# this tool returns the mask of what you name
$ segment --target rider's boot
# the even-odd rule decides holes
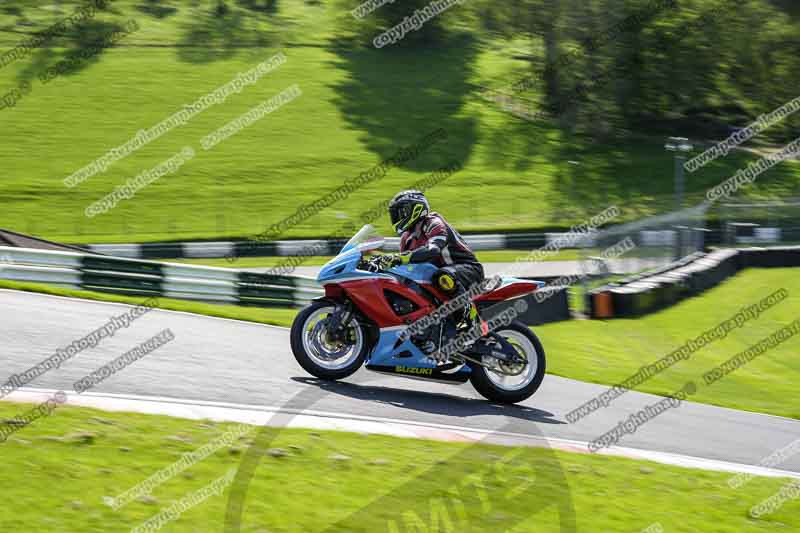
[[[438,339],[438,348],[436,353],[432,354],[434,359],[437,363],[437,365],[444,365],[450,363],[450,358],[448,354],[442,352],[442,349],[448,346],[453,341],[454,341],[458,333],[457,321],[451,316],[444,319],[443,328],[440,339]]]
[[[476,340],[489,332],[488,323],[482,319],[477,307],[474,303],[466,304],[464,309],[447,318],[445,322],[445,330],[438,348],[435,353],[425,352],[440,365],[451,364],[450,357],[441,353],[442,348],[455,341],[458,336],[464,336],[464,347],[467,348],[473,345]]]
[[[481,336],[486,335],[489,331],[488,324],[480,315],[477,305],[473,301],[469,305],[469,309],[467,313],[468,320],[467,321],[468,328],[478,328]]]

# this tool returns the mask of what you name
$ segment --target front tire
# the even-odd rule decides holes
[[[518,322],[513,322],[494,332],[513,345],[516,349],[528,362],[521,374],[517,376],[507,376],[497,373],[477,364],[471,364],[470,380],[474,388],[483,396],[489,400],[498,403],[511,404],[521,402],[532,396],[539,388],[544,378],[546,367],[545,352],[537,336],[526,326]]]
[[[369,351],[365,329],[353,318],[350,324],[349,335],[350,341],[344,342],[330,340],[325,329],[325,320],[335,309],[335,303],[324,301],[316,301],[301,311],[296,317],[292,325],[290,334],[291,346],[295,358],[302,368],[315,377],[326,380],[338,380],[350,376],[362,366]]]

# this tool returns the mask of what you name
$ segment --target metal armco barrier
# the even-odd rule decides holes
[[[239,271],[232,269],[170,263],[69,252],[8,247],[0,247],[0,279],[24,282],[42,283],[61,287],[140,296],[162,296],[170,298],[263,307],[301,307],[325,293],[312,277],[273,275]],[[531,326],[571,318],[566,290],[561,290],[543,302],[538,302],[532,297],[526,297],[530,308],[518,319]],[[497,305],[497,310],[502,310],[513,301]]]
[[[0,279],[15,281],[43,283],[68,288],[83,289],[129,295],[153,296],[157,295],[171,298],[270,307],[296,307],[305,305],[312,299],[324,293],[314,279],[300,276],[281,276],[244,272],[231,269],[159,262],[71,252],[9,247],[0,247]]]

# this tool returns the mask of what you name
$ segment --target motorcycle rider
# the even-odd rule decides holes
[[[398,193],[393,197],[388,206],[392,226],[400,237],[400,254],[389,255],[388,264],[424,263],[428,262],[440,268],[431,279],[436,287],[452,299],[466,292],[469,287],[482,282],[484,278],[484,270],[477,258],[461,236],[439,213],[431,211],[428,201],[422,192],[417,190],[406,190]],[[469,312],[454,313],[451,323],[451,332],[455,329],[455,325],[468,316],[473,325],[480,322],[475,304],[469,304]],[[424,342],[423,350],[430,356],[437,346],[431,341]]]

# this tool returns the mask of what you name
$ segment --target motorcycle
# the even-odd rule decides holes
[[[344,246],[338,255],[323,266],[316,280],[325,288],[325,296],[315,299],[296,316],[291,329],[291,347],[297,362],[310,374],[323,380],[339,380],[350,376],[363,366],[369,370],[391,375],[455,384],[470,382],[479,393],[490,401],[501,403],[518,403],[532,396],[540,386],[545,374],[545,354],[539,339],[527,326],[514,319],[513,306],[519,307],[521,298],[545,285],[541,282],[505,277],[495,279],[494,285],[470,295],[478,310],[479,324],[471,323],[465,311],[460,322],[451,315],[436,321],[429,320],[431,316],[440,316],[449,298],[431,281],[438,268],[430,263],[395,265],[387,264],[385,255],[373,255],[386,244],[370,225],[365,225]],[[444,364],[430,357],[431,342],[439,352],[449,345],[451,353]],[[426,317],[430,325],[423,331],[411,326]],[[483,318],[490,317],[488,324],[499,323],[492,331]]]

